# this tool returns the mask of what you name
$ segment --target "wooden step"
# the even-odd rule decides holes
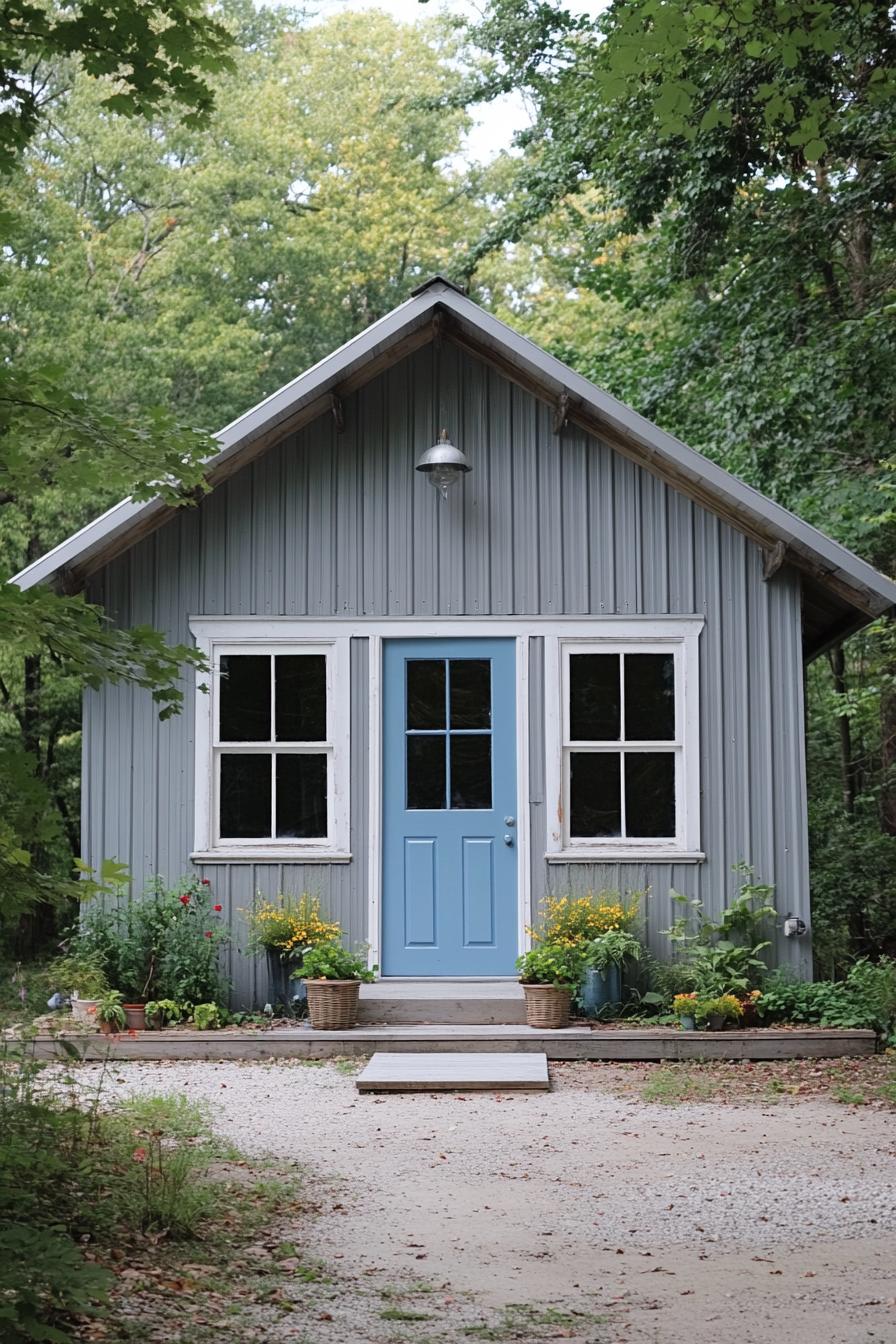
[[[355,1081],[360,1093],[376,1092],[394,1092],[546,1090],[550,1087],[546,1053],[478,1052],[406,1052],[398,1053],[377,1051]]]
[[[526,1019],[524,994],[521,985],[515,980],[468,980],[443,978],[432,980],[381,980],[361,988],[359,1004],[359,1021],[365,1025],[413,1025],[465,1026],[524,1025]]]

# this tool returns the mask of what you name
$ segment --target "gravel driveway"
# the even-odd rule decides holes
[[[462,1294],[490,1310],[533,1303],[604,1318],[592,1334],[559,1329],[556,1338],[707,1344],[732,1336],[742,1344],[850,1344],[896,1340],[896,1125],[892,1112],[858,1110],[819,1101],[765,1104],[662,1106],[617,1097],[600,1089],[600,1069],[554,1068],[551,1094],[357,1096],[352,1078],[333,1065],[198,1063],[116,1065],[108,1079],[109,1092],[151,1094],[179,1092],[210,1104],[216,1129],[247,1152],[290,1159],[338,1183],[337,1215],[318,1219],[313,1230],[319,1256],[372,1283],[437,1285],[442,1303]],[[440,1333],[429,1326],[390,1339],[457,1339],[443,1320]],[[319,1339],[335,1339],[322,1325]],[[359,1322],[356,1340],[368,1338]]]

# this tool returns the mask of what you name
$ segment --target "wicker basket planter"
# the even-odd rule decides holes
[[[320,980],[310,979],[305,981],[310,1021],[313,1029],[336,1031],[348,1029],[356,1026],[358,1017],[360,980]]]
[[[527,1025],[539,1029],[559,1029],[569,1026],[572,989],[565,986],[524,984]]]

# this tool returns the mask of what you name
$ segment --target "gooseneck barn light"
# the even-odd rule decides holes
[[[447,430],[443,428],[438,442],[423,452],[416,465],[416,470],[424,473],[443,499],[447,498],[448,488],[465,473],[469,472],[471,468],[463,452],[450,441]]]

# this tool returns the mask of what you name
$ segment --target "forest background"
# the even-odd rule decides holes
[[[890,8],[873,0],[615,0],[595,17],[531,0],[493,0],[474,22],[428,11],[412,25],[370,10],[318,20],[296,10],[223,0],[209,12],[188,0],[68,7],[7,0],[0,112],[0,576],[3,580],[131,490],[146,496],[163,474],[184,508],[200,486],[208,435],[403,300],[420,280],[439,270],[467,287],[476,300],[639,411],[893,575],[896,565],[894,112],[896,33]],[[77,890],[81,689],[107,676],[133,678],[154,691],[161,713],[177,712],[186,649],[169,650],[151,630],[118,636],[77,596],[19,593],[7,585],[0,596],[0,929],[7,954],[26,955],[53,941]],[[882,621],[810,666],[807,681],[812,890],[817,974],[842,974],[856,956],[896,950],[896,638]],[[473,107],[511,93],[524,96],[533,120],[510,150],[477,164],[462,155]]]

